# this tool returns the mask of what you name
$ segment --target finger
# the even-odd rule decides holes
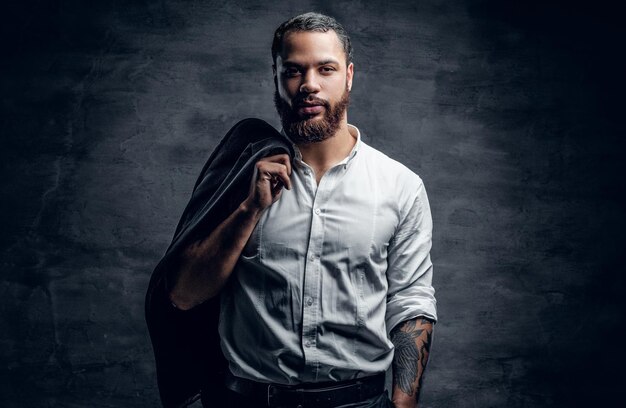
[[[265,181],[270,180],[274,177],[273,174],[277,169],[274,169],[271,162],[258,161],[255,166],[255,172],[253,176],[256,181],[264,180]]]
[[[272,192],[275,193],[280,190],[284,187],[286,187],[285,181],[286,177],[286,175],[282,173],[284,172],[278,172],[280,173],[272,174],[270,179],[269,180],[269,185]]]
[[[277,157],[277,161],[283,164],[287,167],[287,173],[290,177],[291,173],[291,161],[289,155],[285,154],[275,156]]]
[[[287,189],[291,190],[291,181],[288,172],[287,166],[281,163],[273,162],[264,162],[259,167],[260,172],[259,177],[262,179],[268,180],[268,176],[271,176],[273,178],[280,178],[283,184]]]
[[[276,178],[271,182],[270,186],[272,194],[272,196],[275,196],[279,194],[284,186],[280,178]]]
[[[287,171],[288,175],[291,175],[292,168],[290,155],[286,154],[277,154],[279,155],[268,156],[262,159],[271,162],[276,162],[281,163],[287,166]]]
[[[282,185],[283,185],[289,190],[291,190],[291,182],[286,166],[282,165],[283,166],[279,171],[277,174]]]

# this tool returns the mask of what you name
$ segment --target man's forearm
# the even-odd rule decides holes
[[[419,317],[407,321],[394,328],[391,333],[391,340],[395,347],[393,362],[393,401],[396,407],[416,407],[421,389],[423,376],[428,360],[432,341],[433,323],[430,319]]]
[[[234,212],[205,238],[189,246],[182,254],[178,268],[175,272],[175,282],[170,292],[170,299],[178,308],[188,310],[218,294],[231,274],[263,211],[280,198],[284,187],[291,190],[291,166],[290,157],[287,153],[264,157],[256,162],[248,196]]]
[[[210,233],[208,237],[192,244],[182,253],[174,285],[170,293],[170,300],[180,309],[187,310],[218,294],[231,274],[242,251],[261,215],[261,211],[253,209],[244,202],[224,221]]]

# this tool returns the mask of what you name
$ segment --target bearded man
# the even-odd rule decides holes
[[[294,146],[294,159],[283,153],[258,160],[245,201],[207,237],[188,248],[169,297],[179,309],[188,310],[219,294],[221,298],[220,333],[222,350],[230,366],[226,382],[230,407],[416,407],[429,352],[436,312],[430,255],[433,222],[423,181],[410,169],[363,142],[359,129],[347,123],[347,110],[354,74],[351,42],[343,27],[330,17],[309,12],[286,21],[275,32],[272,49],[276,107],[282,121],[283,133]],[[385,372],[392,366],[393,374],[392,396],[385,389]]]

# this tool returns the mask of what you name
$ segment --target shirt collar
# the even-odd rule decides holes
[[[351,135],[356,138],[356,142],[348,156],[335,165],[343,164],[345,170],[361,147],[361,136],[360,131],[355,125],[347,124]],[[303,163],[302,159],[302,155],[298,147],[288,136],[282,127],[281,133],[292,145],[294,149],[295,155],[294,159],[299,162]]]

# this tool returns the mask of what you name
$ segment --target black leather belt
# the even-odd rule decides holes
[[[258,402],[260,406],[275,407],[310,408],[328,408],[363,401],[383,393],[385,385],[385,372],[376,375],[344,381],[335,382],[309,383],[290,385],[273,384],[258,382],[234,376],[228,372],[225,385],[230,389]]]

